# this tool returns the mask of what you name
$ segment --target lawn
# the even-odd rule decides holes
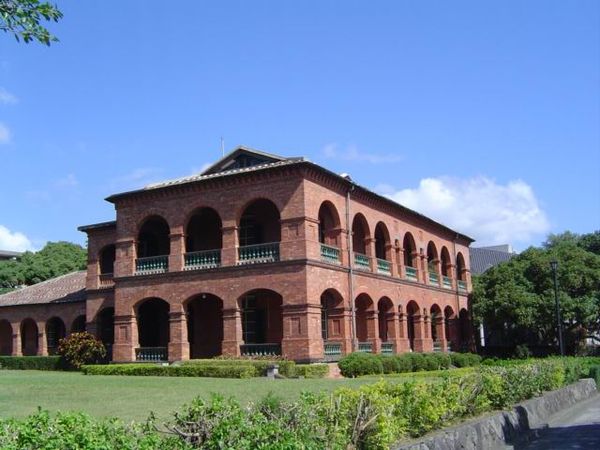
[[[122,376],[94,376],[73,372],[59,372],[12,370],[0,370],[0,417],[23,417],[35,411],[38,406],[51,411],[81,410],[97,417],[119,417],[126,420],[145,420],[151,411],[160,419],[168,419],[171,413],[196,396],[209,397],[211,393],[216,392],[235,397],[242,402],[256,401],[270,392],[288,399],[296,398],[302,391],[330,391],[343,386],[351,387],[373,382],[374,378],[350,379],[296,379],[271,381],[264,378],[241,379],[144,377]]]

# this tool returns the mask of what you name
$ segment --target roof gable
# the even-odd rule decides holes
[[[232,170],[245,168],[287,160],[287,158],[240,146],[222,158],[203,172],[201,175],[207,175]]]

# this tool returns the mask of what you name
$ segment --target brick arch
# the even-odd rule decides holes
[[[222,354],[223,348],[223,307],[224,303],[221,298],[213,294],[203,292],[190,297],[184,303],[187,320],[188,339],[190,346],[190,359],[215,357]]]
[[[13,331],[11,323],[7,320],[2,319],[4,320],[0,320],[0,355],[4,356],[8,356],[12,355],[13,349]]]
[[[413,254],[417,252],[416,242],[411,232],[406,232],[403,239],[402,245],[404,253],[404,259],[403,264],[406,266],[410,266],[415,268],[419,267],[416,258]]]
[[[184,221],[185,248],[185,252],[190,252],[221,249],[223,245],[223,237],[222,230],[223,224],[222,219],[218,211],[211,207],[203,206],[192,209]]]
[[[21,351],[23,356],[34,356],[38,354],[38,339],[39,329],[37,323],[31,318],[29,317],[22,320],[20,324],[21,347]]]
[[[341,226],[339,214],[334,204],[328,200],[324,200],[319,207],[318,216],[319,223],[318,228],[318,234],[319,242],[325,244],[339,247],[341,243],[338,237]]]
[[[139,347],[167,347],[169,342],[169,319],[170,305],[168,301],[158,297],[148,297],[138,301],[134,306],[135,315],[137,319]]]
[[[390,297],[384,296],[379,299],[377,303],[378,319],[379,333],[379,337],[382,342],[387,342],[391,338],[390,334],[391,324],[395,318],[395,310],[394,303]]]
[[[375,241],[375,256],[380,259],[391,261],[392,259],[390,234],[388,228],[384,222],[380,221],[376,224],[374,235]]]
[[[263,201],[271,203],[277,210],[280,216],[283,210],[285,205],[280,204],[280,200],[271,198],[267,196],[255,196],[241,204],[237,208],[235,216],[236,223],[239,224],[240,220],[247,208],[257,201]]]
[[[171,227],[167,219],[160,215],[155,214],[151,214],[146,216],[140,223],[136,229],[136,241],[137,245],[136,252],[138,258],[169,255],[170,253],[170,237]],[[142,237],[143,232],[144,236]]]
[[[410,300],[407,304],[405,310],[407,326],[407,336],[409,343],[410,348],[414,351],[415,349],[415,339],[421,338],[420,333],[421,330],[419,329],[421,317],[421,309],[418,303],[414,300]]]
[[[340,292],[333,288],[328,288],[322,292],[320,297],[321,313],[321,336],[324,341],[332,339],[342,340],[346,338],[345,334],[344,319],[344,312],[346,305],[346,301]]]
[[[427,247],[427,260],[428,268],[429,272],[433,272],[437,273],[437,266],[439,259],[437,247],[433,241],[429,241]]]
[[[46,339],[48,354],[52,355],[57,353],[60,339],[62,339],[66,336],[67,332],[65,321],[61,318],[57,316],[52,317],[46,321],[45,327]]]
[[[431,329],[430,334],[431,338],[435,341],[439,341],[444,339],[444,317],[442,313],[442,310],[438,304],[434,303],[430,308],[429,311],[431,319],[430,324]]]
[[[356,337],[359,342],[367,342],[368,340],[373,338],[373,330],[369,328],[374,328],[371,323],[376,310],[376,306],[375,303],[370,295],[366,293],[361,293],[356,296],[355,302],[356,318]]]
[[[370,228],[368,222],[365,217],[362,213],[359,212],[354,215],[352,222],[352,228],[353,250],[356,253],[366,254],[367,252],[366,245],[365,241],[371,237],[371,233]]]
[[[112,243],[103,246],[97,253],[98,271],[99,274],[110,274],[114,272],[114,264],[116,260],[116,245]]]
[[[440,257],[440,262],[442,275],[450,277],[451,275],[451,268],[452,264],[449,252],[446,246],[442,246]]]
[[[262,351],[271,353],[277,351],[281,352],[281,345],[283,338],[283,296],[274,290],[268,289],[252,289],[247,291],[238,297],[238,304],[241,312],[242,324],[242,335],[243,345],[242,353],[250,353],[255,350],[259,352]]]
[[[456,258],[456,277],[457,279],[462,281],[466,281],[466,277],[465,275],[466,269],[467,271],[464,257],[461,252],[458,252]]]
[[[240,246],[261,244],[281,241],[281,208],[273,200],[263,197],[257,197],[245,204],[239,211],[237,216],[238,232],[238,241]]]

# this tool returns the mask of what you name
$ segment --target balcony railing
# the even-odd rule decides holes
[[[389,261],[381,259],[377,259],[377,269],[378,273],[389,275],[391,275],[391,264]]]
[[[439,286],[439,277],[437,273],[433,272],[429,272],[429,284]]]
[[[358,345],[358,352],[368,353],[372,353],[373,351],[373,346],[371,342],[359,342]]]
[[[281,356],[281,345],[276,343],[265,343],[263,344],[244,344],[240,345],[240,351],[242,356]]]
[[[461,280],[457,280],[458,288],[459,291],[463,292],[467,292],[467,287],[466,282]]]
[[[158,256],[139,258],[136,261],[136,274],[142,274],[163,273],[168,270],[168,255],[164,255],[162,256]]]
[[[393,343],[387,342],[383,342],[381,345],[381,353],[384,354],[393,354],[394,352],[394,347]]]
[[[358,253],[354,253],[354,265],[356,269],[361,270],[370,271],[370,258],[367,256],[363,254]]]
[[[443,276],[443,287],[448,289],[452,289],[452,278],[445,276]]]
[[[135,349],[136,361],[161,362],[168,361],[167,352],[167,347],[141,347]]]
[[[340,264],[340,249],[336,247],[330,246],[325,244],[321,244],[320,252],[321,256],[321,260],[328,263]]]
[[[193,252],[185,253],[184,258],[184,270],[192,270],[213,268],[220,267],[221,263],[221,249],[211,250]]]
[[[342,354],[342,344],[333,342],[324,342],[324,357],[325,361],[337,361],[341,358]]]
[[[113,273],[105,273],[99,275],[99,284],[100,288],[109,288],[114,286]]]
[[[406,279],[413,281],[417,281],[417,269],[413,267],[407,266],[405,268]]]
[[[442,347],[441,342],[436,340],[436,341],[433,342],[433,351],[436,352],[440,352],[442,351]]]
[[[243,246],[238,248],[238,264],[252,264],[265,263],[279,261],[280,254],[279,251],[280,242],[271,243]]]

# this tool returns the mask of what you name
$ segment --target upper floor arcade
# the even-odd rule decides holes
[[[338,270],[351,271],[359,275],[381,277],[466,293],[470,285],[468,247],[472,240],[422,215],[403,207],[317,165],[299,158],[284,158],[239,148],[199,175],[148,186],[144,189],[111,196],[107,200],[115,204],[117,221],[81,227],[89,239],[88,289],[112,287],[114,277],[146,276],[174,272],[215,270],[249,264],[264,264],[291,261],[308,261]]]

